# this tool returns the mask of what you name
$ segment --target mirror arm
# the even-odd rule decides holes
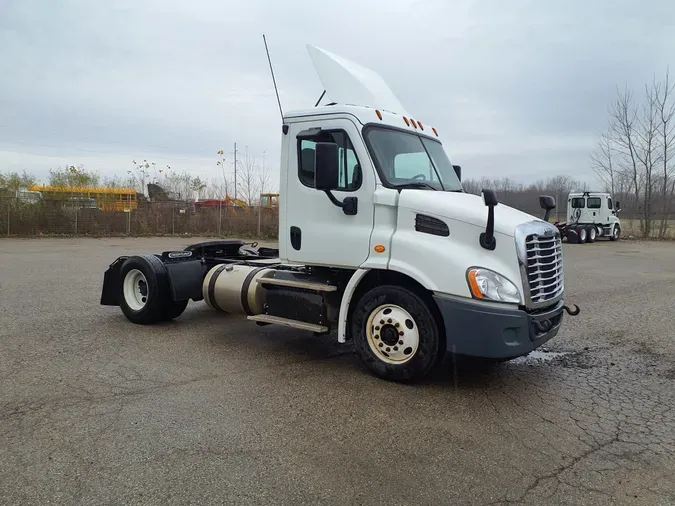
[[[496,246],[496,241],[494,235],[494,206],[488,206],[488,216],[486,228],[485,232],[481,232],[479,239],[480,245],[484,248],[488,250],[494,250]]]
[[[544,216],[543,220],[547,222],[549,222],[550,216],[552,209],[547,209]]]
[[[358,199],[355,197],[347,197],[341,202],[334,196],[330,190],[324,190],[330,201],[336,206],[342,209],[345,215],[356,215],[358,208]]]

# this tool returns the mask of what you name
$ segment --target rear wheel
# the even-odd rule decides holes
[[[146,325],[175,318],[181,314],[187,305],[187,301],[176,302],[171,299],[168,276],[164,265],[155,255],[141,255],[131,257],[124,262],[120,274],[121,278],[119,299],[121,309],[125,316],[133,323]]]
[[[351,334],[354,340],[357,354],[368,369],[380,378],[392,381],[411,381],[419,379],[428,374],[443,354],[442,339],[437,322],[427,302],[416,293],[404,287],[392,285],[382,285],[371,289],[362,295],[355,306],[351,318]]]
[[[596,241],[597,235],[597,228],[593,225],[588,227],[587,232],[587,242],[589,243],[593,243]]]
[[[578,236],[578,242],[579,244],[583,244],[586,242],[587,238],[587,230],[584,226],[580,226],[576,229]]]

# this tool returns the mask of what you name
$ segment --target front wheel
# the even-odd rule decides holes
[[[383,285],[371,289],[362,295],[357,302],[351,317],[351,334],[355,342],[356,353],[368,369],[380,378],[392,381],[411,381],[419,379],[427,375],[442,356],[442,337],[436,320],[427,302],[414,292],[404,287],[392,285]]]
[[[621,232],[620,226],[618,224],[613,227],[610,238],[611,241],[615,241],[619,240]]]

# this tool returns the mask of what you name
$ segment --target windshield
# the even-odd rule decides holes
[[[428,188],[449,191],[462,191],[461,184],[440,142],[416,134],[391,129],[370,126],[366,128],[364,133],[366,142],[377,165],[384,183],[389,186],[398,186],[419,185],[420,189]]]

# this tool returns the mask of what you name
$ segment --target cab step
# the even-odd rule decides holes
[[[271,285],[280,286],[303,289],[319,292],[332,292],[337,291],[337,286],[323,283],[304,281],[286,279],[268,278],[259,278],[255,280],[262,285]]]
[[[266,314],[259,314],[257,315],[252,315],[247,317],[248,320],[259,322],[259,323],[274,324],[320,333],[326,333],[330,329],[326,326],[280,317]]]

